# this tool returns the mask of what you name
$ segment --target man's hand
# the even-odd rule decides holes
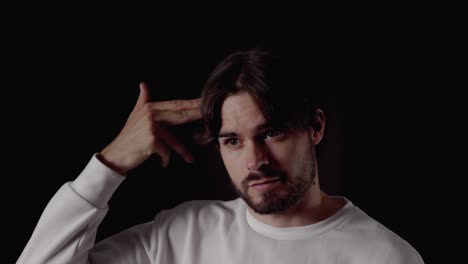
[[[160,102],[150,102],[150,95],[148,87],[145,83],[140,83],[140,93],[137,102],[124,127],[114,141],[102,150],[100,158],[109,166],[122,175],[126,172],[138,166],[155,152],[160,156],[163,168],[168,165],[172,148],[177,153],[186,161],[190,163],[194,159],[183,145],[169,130],[168,126],[182,124],[200,119],[201,115],[199,99],[166,101]]]

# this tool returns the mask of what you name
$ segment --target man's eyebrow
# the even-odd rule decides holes
[[[256,131],[256,133],[261,132],[267,129],[272,127],[272,125],[270,123],[266,122],[261,124],[256,127],[255,127],[254,131]],[[238,133],[234,132],[223,132],[218,134],[218,138],[229,137],[238,137],[239,135]]]
[[[233,132],[228,132],[224,133],[220,133],[218,134],[218,138],[229,137],[238,137],[238,134]]]

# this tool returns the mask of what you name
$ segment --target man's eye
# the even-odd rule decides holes
[[[283,133],[282,131],[278,130],[270,130],[265,133],[266,135],[266,137],[271,138],[277,137],[282,135]]]
[[[239,139],[235,138],[230,138],[225,140],[225,144],[231,146],[235,146],[239,144]]]

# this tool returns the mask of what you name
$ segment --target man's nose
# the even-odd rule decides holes
[[[256,143],[252,143],[248,145],[246,149],[247,153],[246,152],[247,158],[247,169],[250,171],[258,171],[269,165],[270,161],[269,155],[269,151],[266,145],[264,144]]]

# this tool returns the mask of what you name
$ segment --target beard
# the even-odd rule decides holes
[[[316,175],[316,167],[315,150],[314,150],[311,142],[309,140],[309,150],[303,155],[301,160],[299,160],[297,165],[298,169],[294,175],[288,175],[284,172],[265,168],[260,169],[258,173],[250,173],[242,182],[240,188],[233,183],[234,188],[240,197],[258,214],[272,214],[284,211],[299,204],[312,184],[314,184]],[[266,179],[269,178],[279,178],[279,184],[282,185],[259,193],[261,197],[257,201],[248,193],[249,183],[255,180]]]

